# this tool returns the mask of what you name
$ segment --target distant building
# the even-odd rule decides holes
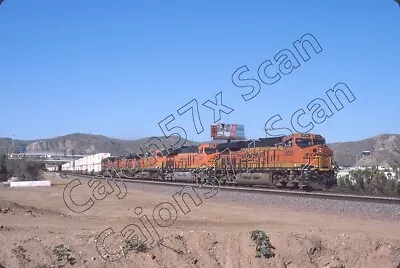
[[[98,154],[87,156],[82,158],[76,159],[64,164],[61,166],[61,170],[68,171],[77,171],[100,172],[101,170],[101,163],[103,159],[110,157],[110,153],[98,153]]]

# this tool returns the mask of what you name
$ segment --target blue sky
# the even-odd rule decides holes
[[[325,92],[340,82],[346,83],[357,99],[351,103],[343,102],[344,108],[314,127],[312,131],[324,135],[328,142],[357,140],[384,133],[400,133],[399,118],[400,84],[398,76],[400,55],[400,8],[395,1],[280,1],[196,1],[80,1],[76,0],[66,1],[42,0],[37,1],[5,0],[0,6],[0,86],[2,101],[0,136],[10,137],[14,134],[17,139],[32,139],[58,136],[76,132],[91,133],[126,139],[163,135],[157,123],[172,114],[176,118],[170,125],[184,128],[188,139],[209,140],[210,125],[214,123],[213,111],[201,104],[209,100],[215,101],[215,95],[222,91],[223,103],[235,110],[229,114],[223,114],[219,122],[244,124],[246,136],[250,138],[265,137],[265,122],[277,113],[284,119],[276,125],[291,127],[290,118],[297,109],[305,108],[315,98],[326,98]],[[269,59],[274,63],[274,56],[283,49],[288,49],[293,52],[301,65],[272,85],[261,84],[260,94],[247,102],[241,97],[250,89],[236,87],[232,81],[232,73],[245,64],[249,70],[244,76],[260,80],[258,74],[259,65]],[[317,39],[323,50],[318,54],[309,49],[311,59],[304,63],[296,52],[293,43],[309,32]],[[197,135],[190,111],[180,116],[176,111],[194,98],[199,105],[199,112],[204,131]]]

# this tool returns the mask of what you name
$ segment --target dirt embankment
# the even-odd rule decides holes
[[[156,228],[164,243],[149,250],[143,249],[126,251],[126,256],[116,262],[108,262],[102,259],[96,249],[98,235],[108,228],[112,228],[117,235],[106,241],[110,255],[115,254],[126,245],[122,236],[117,234],[126,226],[138,220],[135,216],[134,209],[139,206],[152,222],[152,212],[157,205],[171,200],[171,196],[160,193],[128,189],[128,195],[122,201],[111,197],[98,202],[88,212],[77,214],[68,210],[62,198],[65,184],[70,181],[53,180],[57,184],[50,188],[20,189],[0,188],[0,240],[5,242],[0,244],[0,267],[90,267],[257,267],[292,268],[347,267],[396,268],[400,267],[400,233],[399,222],[392,221],[367,220],[354,217],[337,216],[320,213],[301,211],[270,205],[241,205],[204,199],[202,204],[192,208],[186,215],[178,211],[178,217],[174,224],[165,228]],[[256,242],[251,239],[253,230],[262,230],[267,234],[270,243],[260,243],[257,251]],[[79,186],[74,194],[80,201],[87,199],[88,188]]]

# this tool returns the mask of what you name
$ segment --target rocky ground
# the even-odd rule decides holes
[[[45,174],[55,184],[50,188],[13,189],[0,186],[0,267],[236,267],[275,267],[279,268],[338,267],[367,267],[400,268],[400,247],[399,208],[394,205],[385,205],[349,203],[337,203],[331,200],[321,200],[234,193],[221,193],[209,199],[204,198],[201,191],[197,189],[200,199],[197,206],[187,198],[188,211],[182,202],[176,202],[173,196],[178,190],[170,187],[130,184],[126,196],[119,200],[113,193],[102,200],[96,200],[90,209],[82,213],[72,212],[64,203],[63,192],[66,185],[72,179],[62,179],[54,174]],[[132,248],[119,233],[127,226],[134,223],[146,227],[155,239],[155,243],[149,242],[146,247]],[[263,247],[274,253],[271,258],[257,257],[256,243],[250,237],[253,230],[262,230],[268,235],[272,247],[265,243]],[[78,205],[86,202],[91,193],[86,185],[87,180],[81,179],[82,185],[72,190],[72,198]],[[99,199],[105,196],[102,188],[96,188],[95,196]],[[106,251],[96,249],[96,242],[101,246],[106,246]],[[162,245],[157,245],[158,238],[154,229],[162,239]],[[122,258],[115,262],[105,261],[102,256],[107,259]],[[105,232],[104,241],[99,235],[108,228],[112,228]],[[125,257],[117,252],[125,248]],[[175,213],[168,213],[164,208],[168,208]],[[128,233],[140,236],[140,232]],[[130,230],[136,230],[132,224]],[[136,214],[140,215],[142,222]]]

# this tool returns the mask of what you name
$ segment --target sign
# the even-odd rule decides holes
[[[363,151],[362,154],[363,156],[367,156],[371,155],[371,152],[369,151]]]
[[[215,140],[241,140],[245,139],[244,130],[244,125],[232,124],[226,124],[220,123],[222,124],[211,125],[211,137]]]

